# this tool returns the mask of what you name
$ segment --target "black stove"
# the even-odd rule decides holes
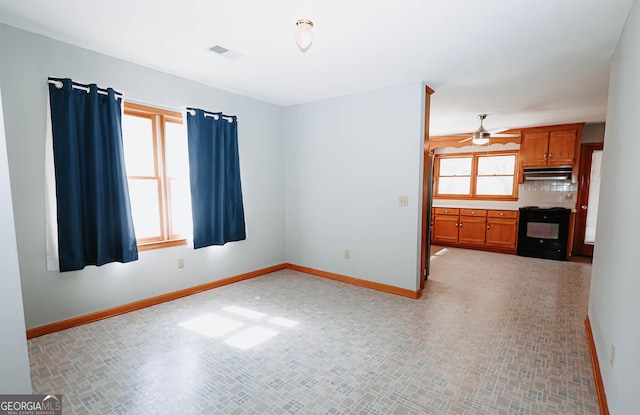
[[[558,207],[546,208],[542,208],[534,206],[520,207],[517,255],[524,256],[560,260],[566,260],[570,213],[570,209]]]

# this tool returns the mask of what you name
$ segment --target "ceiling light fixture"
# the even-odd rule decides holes
[[[480,114],[479,116],[480,122],[480,126],[477,130],[473,132],[472,137],[472,143],[476,145],[484,145],[488,143],[490,138],[490,134],[483,126],[483,122],[487,115],[488,114]]]
[[[490,133],[485,131],[481,132],[474,132],[472,136],[472,143],[476,145],[483,145],[487,144],[490,141],[489,136],[490,138]]]
[[[305,19],[301,19],[296,22],[297,29],[296,30],[295,37],[296,43],[298,47],[302,52],[306,52],[310,47],[313,41],[313,34],[312,30],[313,26],[313,22],[309,20]]]

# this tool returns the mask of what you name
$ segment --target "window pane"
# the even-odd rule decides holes
[[[513,195],[513,184],[514,176],[481,176],[477,177],[476,188],[476,195],[502,195],[509,196]]]
[[[472,157],[458,157],[456,158],[440,158],[440,176],[471,176]]]
[[[188,166],[188,149],[186,129],[184,125],[171,122],[167,122],[165,125],[165,144],[167,172],[167,176],[172,177],[188,178],[189,173]]]
[[[470,177],[438,177],[438,194],[465,195],[470,195]]]
[[[128,180],[133,220],[135,227],[136,239],[157,238],[161,237],[161,231],[158,192],[158,184],[157,180]]]
[[[505,155],[503,156],[482,156],[478,158],[478,175],[491,175],[498,174],[513,175],[515,171],[515,155]]]
[[[189,181],[187,180],[169,179],[169,196],[171,205],[172,237],[191,235],[192,229],[192,223],[191,204],[189,186]]]
[[[127,172],[128,176],[155,176],[154,153],[154,145],[152,123],[152,119],[128,115],[124,115],[122,122],[124,153]]]

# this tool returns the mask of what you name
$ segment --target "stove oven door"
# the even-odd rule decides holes
[[[568,229],[568,215],[562,214],[539,212],[529,212],[523,215],[521,211],[518,244],[518,255],[541,258],[561,260],[566,260],[566,256]]]

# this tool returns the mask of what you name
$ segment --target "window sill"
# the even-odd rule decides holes
[[[170,247],[187,245],[187,239],[186,238],[182,239],[179,239],[163,241],[148,242],[138,243],[138,252],[144,251],[165,248]]]

